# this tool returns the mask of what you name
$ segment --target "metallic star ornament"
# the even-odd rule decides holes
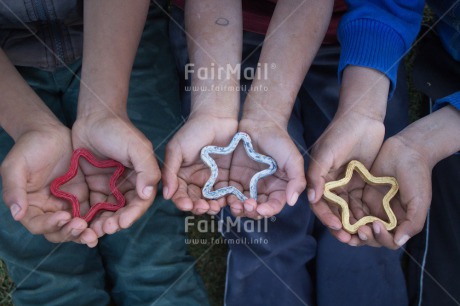
[[[228,186],[212,191],[214,185],[218,176],[218,166],[210,154],[226,155],[230,154],[234,151],[241,140],[243,141],[244,148],[248,156],[256,162],[267,164],[268,168],[254,174],[250,181],[250,197],[257,201],[257,184],[259,180],[276,172],[277,168],[277,165],[274,159],[268,156],[263,155],[254,151],[250,136],[246,133],[242,132],[238,132],[227,147],[207,146],[202,149],[200,156],[202,160],[211,170],[211,174],[208,180],[202,190],[203,197],[210,199],[217,199],[230,194],[235,195],[241,202],[248,198],[234,186]]]
[[[397,224],[396,216],[390,206],[390,200],[397,194],[399,187],[395,177],[375,177],[367,170],[363,164],[356,160],[352,160],[348,164],[345,177],[343,179],[326,183],[323,197],[329,202],[339,205],[341,208],[343,229],[349,233],[354,234],[358,231],[359,227],[372,222],[378,220],[384,224],[385,228],[389,231],[395,228]],[[350,224],[350,213],[348,203],[341,197],[330,191],[345,186],[350,182],[354,170],[356,170],[363,180],[367,183],[373,185],[379,185],[386,184],[391,186],[391,188],[383,198],[382,203],[386,214],[387,214],[389,222],[386,222],[375,216],[366,216],[360,219],[355,224]]]

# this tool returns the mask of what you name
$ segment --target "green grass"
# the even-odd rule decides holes
[[[14,285],[9,278],[7,272],[5,264],[0,259],[0,305],[5,306],[13,305],[12,304],[10,293],[13,289]]]
[[[202,277],[204,283],[207,290],[210,303],[213,306],[223,305],[225,283],[226,267],[227,249],[226,245],[222,243],[223,239],[219,233],[200,233],[196,225],[189,233],[189,237],[203,240],[207,242],[206,244],[201,243],[190,245],[190,252],[197,260],[196,268]],[[207,223],[209,229],[212,222],[217,222],[211,219],[211,217],[206,215],[207,216],[200,216],[195,218],[195,225],[200,220]],[[212,239],[220,241],[220,243],[212,243]],[[214,224],[216,229],[218,225]]]

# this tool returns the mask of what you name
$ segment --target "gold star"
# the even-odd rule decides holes
[[[375,177],[367,170],[363,164],[356,160],[352,160],[348,164],[345,177],[340,180],[326,183],[323,196],[328,202],[336,204],[341,207],[342,215],[342,221],[343,229],[351,234],[355,234],[358,230],[359,227],[377,220],[381,221],[387,230],[389,231],[395,228],[397,224],[396,216],[390,206],[390,200],[395,196],[398,191],[399,185],[394,177]],[[375,216],[366,216],[360,219],[354,224],[350,224],[350,213],[348,203],[341,197],[330,191],[332,190],[346,185],[350,182],[354,170],[356,170],[365,182],[372,185],[376,185],[389,184],[391,187],[387,194],[383,198],[382,203],[385,211],[388,217],[389,222],[386,222]]]

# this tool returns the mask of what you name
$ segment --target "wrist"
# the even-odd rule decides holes
[[[128,90],[125,82],[121,82],[118,86],[112,86],[109,88],[104,84],[97,84],[97,80],[91,80],[92,87],[91,88],[82,81],[78,102],[77,117],[84,116],[88,116],[92,114],[97,113],[102,115],[107,114],[123,116],[127,114],[127,104]],[[118,84],[115,81],[111,82],[108,81],[108,84]]]
[[[192,92],[192,100],[190,117],[194,118],[197,117],[207,117],[229,119],[233,119],[238,120],[239,108],[239,91],[231,91],[226,87],[221,86],[231,86],[223,83],[209,83],[206,85],[198,85],[201,86],[205,86],[209,89],[205,91],[196,91]],[[215,87],[222,87],[216,90]]]
[[[14,140],[16,142],[24,135],[33,132],[43,132],[47,133],[52,132],[62,132],[68,129],[56,118],[50,114],[39,114],[35,113],[30,116],[22,117],[19,124],[14,123],[10,125],[5,125],[4,128],[5,130]]]
[[[399,133],[397,136],[403,143],[411,147],[413,151],[417,152],[426,159],[431,168],[435,166],[441,160],[459,151],[460,151],[460,111],[451,106],[446,107],[418,120]]]
[[[79,100],[78,107],[77,115],[77,119],[88,118],[98,118],[115,117],[128,118],[126,103],[115,103],[107,104],[103,102],[99,101],[89,100]]]
[[[338,116],[353,111],[361,114],[378,121],[383,122],[385,117],[390,85],[389,79],[382,73],[371,68],[355,66],[349,66],[344,70],[343,79],[341,86],[339,104],[336,116]]]
[[[242,122],[252,122],[251,125],[255,123],[261,126],[271,127],[275,126],[284,130],[287,130],[289,119],[289,115],[278,110],[269,110],[261,106],[252,106],[249,108],[245,108],[242,117]]]
[[[261,91],[257,91],[256,89],[250,91],[246,98],[242,118],[258,121],[263,121],[272,123],[286,129],[289,121],[298,91],[298,87],[284,86],[280,85],[281,81],[277,82],[269,81],[261,81],[255,80],[252,86],[255,88],[261,89]]]

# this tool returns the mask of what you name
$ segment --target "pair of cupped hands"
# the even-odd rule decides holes
[[[71,130],[62,124],[57,119],[53,122],[42,122],[28,129],[21,134],[1,165],[1,172],[3,187],[3,197],[15,220],[20,221],[32,234],[43,235],[51,242],[59,242],[72,241],[93,247],[97,245],[99,238],[106,234],[112,234],[131,225],[144,214],[156,196],[158,183],[161,176],[159,167],[154,155],[152,144],[130,121],[126,114],[104,113],[100,112],[77,119]],[[117,186],[126,199],[127,205],[115,212],[106,211],[99,214],[89,224],[81,218],[72,218],[71,205],[68,201],[54,197],[50,192],[50,186],[53,180],[63,175],[68,171],[73,150],[82,147],[87,148],[100,160],[113,159],[122,163],[127,168],[117,182]],[[84,159],[80,158],[77,176],[59,188],[76,196],[81,205],[81,214],[84,215],[89,209],[90,205],[104,201],[116,203],[108,184],[115,168],[96,168]]]
[[[234,216],[244,216],[256,219],[275,215],[281,211],[285,204],[294,205],[308,184],[308,196],[312,210],[337,239],[354,246],[365,244],[397,248],[421,229],[428,207],[421,204],[429,202],[431,191],[423,188],[430,179],[431,169],[422,155],[408,146],[398,137],[389,138],[383,145],[384,127],[381,121],[358,112],[349,112],[336,116],[309,154],[306,148],[297,148],[287,132],[287,125],[280,125],[268,120],[243,119],[239,122],[232,118],[192,115],[167,145],[163,171],[163,196],[173,201],[179,209],[197,214],[216,214],[227,204]],[[58,122],[43,124],[22,134],[1,165],[4,199],[15,219],[21,222],[32,234],[42,234],[51,242],[73,241],[95,247],[100,237],[129,227],[144,214],[155,198],[161,174],[151,143],[130,121],[126,115],[95,114],[77,119],[71,131]],[[400,182],[400,191],[391,204],[399,222],[396,230],[389,233],[379,221],[360,228],[357,234],[351,235],[342,229],[338,207],[321,199],[325,182],[342,178],[348,160],[358,159],[376,176],[393,175]],[[117,184],[126,199],[126,206],[116,212],[102,212],[89,225],[82,218],[72,218],[70,204],[51,195],[49,187],[52,181],[67,172],[73,150],[84,146],[100,159],[115,159],[128,168]],[[279,167],[276,173],[259,181],[257,203],[253,198],[242,202],[232,195],[214,201],[202,198],[201,189],[209,177],[210,171],[200,158],[200,150],[207,145],[227,146],[237,131],[247,132],[251,136],[255,151],[274,157]],[[78,197],[83,215],[95,202],[115,201],[108,186],[114,169],[98,169],[81,159],[78,175],[62,188]],[[220,171],[214,189],[230,185],[235,186],[248,196],[250,177],[267,166],[256,163],[247,156],[242,146],[238,146],[232,155],[214,156]],[[381,203],[384,191],[367,186],[359,177],[355,178],[338,193],[350,204],[351,224],[365,215],[371,214],[386,219]],[[308,154],[310,160],[308,172],[304,173],[304,159]]]

